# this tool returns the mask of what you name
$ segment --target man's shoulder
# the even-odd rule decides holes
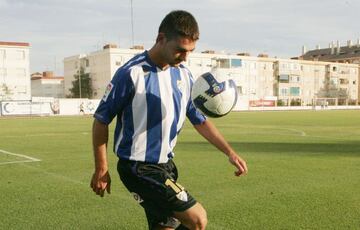
[[[131,59],[121,67],[118,69],[115,75],[116,78],[132,78],[140,73],[149,72],[152,67],[147,61],[146,51],[142,53],[137,55]]]
[[[147,51],[143,51],[145,52],[136,55],[124,64],[120,69],[122,69],[126,70],[131,69],[135,67],[143,65],[142,64],[142,63],[146,62],[147,58]]]

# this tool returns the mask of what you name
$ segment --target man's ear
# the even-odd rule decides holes
[[[158,35],[156,39],[156,43],[164,44],[166,41],[166,37],[164,33],[160,32],[159,34],[158,32]]]

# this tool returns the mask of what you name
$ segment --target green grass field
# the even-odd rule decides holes
[[[176,149],[175,161],[180,171],[179,183],[185,186],[196,199],[207,209],[209,222],[207,229],[218,230],[259,229],[360,229],[360,111],[304,111],[300,112],[234,112],[224,118],[213,120],[235,149],[248,161],[249,174],[245,177],[237,178],[232,175],[234,170],[223,155],[197,135],[188,122],[180,135]],[[147,229],[146,219],[141,208],[126,190],[119,180],[115,167],[116,157],[112,152],[112,133],[110,146],[109,161],[112,178],[112,194],[101,198],[95,195],[88,186],[93,169],[93,159],[91,147],[91,117],[33,117],[31,118],[0,118],[0,229],[127,229],[132,230]],[[34,160],[33,158],[42,160],[37,162],[20,162]]]

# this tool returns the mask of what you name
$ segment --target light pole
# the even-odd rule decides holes
[[[130,0],[131,6],[131,24],[132,38],[132,46],[134,46],[134,30],[133,15],[133,2],[134,1]]]
[[[79,98],[81,98],[81,66],[79,69],[79,76],[78,74],[79,80]]]

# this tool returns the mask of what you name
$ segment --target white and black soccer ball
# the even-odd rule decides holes
[[[196,108],[206,115],[210,117],[221,117],[229,113],[234,107],[237,101],[237,89],[234,80],[222,78],[219,74],[215,74],[208,72],[198,77],[195,81],[192,88],[191,95],[191,99]]]

